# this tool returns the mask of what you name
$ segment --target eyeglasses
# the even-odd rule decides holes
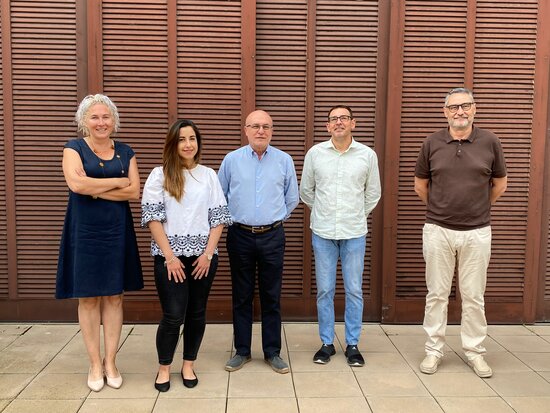
[[[458,105],[452,105],[444,106],[452,113],[456,113],[460,107],[463,111],[467,111],[471,109],[472,105],[476,103],[473,102],[468,102]]]
[[[338,116],[334,116],[328,117],[329,124],[330,123],[337,123],[339,119],[342,123],[344,123],[349,121],[354,118],[350,117],[352,116],[347,115],[342,115]]]
[[[261,125],[259,124],[252,124],[250,125],[245,125],[246,127],[251,128],[255,130],[259,130],[261,127],[264,131],[268,131],[272,129],[273,127],[272,125],[266,124]]]

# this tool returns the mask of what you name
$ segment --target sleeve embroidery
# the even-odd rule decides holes
[[[228,207],[225,205],[221,206],[213,208],[209,208],[208,213],[208,218],[209,224],[211,228],[221,225],[228,226],[232,224],[232,219]]]
[[[162,223],[166,222],[166,212],[164,203],[158,202],[160,203],[146,203],[142,204],[142,212],[141,227],[146,228],[149,222],[154,221],[158,221]]]

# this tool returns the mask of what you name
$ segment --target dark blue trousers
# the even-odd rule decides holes
[[[233,321],[236,353],[243,356],[251,355],[251,348],[253,313],[253,303],[256,275],[258,273],[258,284],[261,308],[262,334],[262,345],[265,359],[280,354],[281,346],[281,320],[280,301],[282,281],[285,241],[285,233],[282,225],[268,232],[261,234],[255,234],[234,225],[228,228],[227,239],[227,247],[230,263],[232,279]]]

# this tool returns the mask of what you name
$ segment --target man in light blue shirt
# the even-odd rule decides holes
[[[367,217],[377,204],[381,195],[381,189],[376,152],[353,139],[352,132],[356,125],[351,108],[344,105],[338,105],[330,109],[326,129],[331,135],[331,139],[313,146],[306,154],[300,186],[300,195],[302,200],[311,210],[312,245],[314,250],[317,291],[317,305],[320,337],[323,345],[313,358],[314,363],[326,364],[335,353],[334,340],[334,301],[337,261],[341,259],[342,269],[345,291],[345,337],[347,345],[345,355],[350,366],[364,366],[364,360],[358,348],[362,322],[363,306],[362,284],[367,228]]]
[[[236,371],[251,359],[251,348],[253,311],[252,307],[257,267],[262,320],[262,344],[265,360],[277,373],[289,373],[288,364],[280,358],[281,342],[281,323],[280,304],[285,242],[283,223],[290,215],[299,202],[298,186],[293,160],[288,154],[270,145],[273,129],[273,122],[268,112],[257,110],[248,115],[244,128],[249,144],[227,154],[222,163],[218,175],[234,224],[229,227],[227,235],[227,249],[231,266],[234,338],[236,353],[226,364],[226,371]]]

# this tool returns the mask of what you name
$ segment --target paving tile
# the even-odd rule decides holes
[[[363,323],[361,329],[359,343],[360,343],[367,337],[375,335],[378,336],[385,336],[386,334],[379,324],[371,324]],[[345,323],[341,322],[335,324],[335,332],[338,337],[340,341],[344,346],[346,345],[345,334]]]
[[[540,336],[550,336],[550,325],[546,324],[547,325],[526,325],[525,327],[536,334]]]
[[[550,372],[546,371],[538,372],[538,374],[548,382],[550,383]]]
[[[47,400],[74,400],[86,398],[90,391],[86,384],[87,374],[59,374],[41,373],[21,392],[18,398],[22,399]]]
[[[527,364],[517,357],[517,354],[513,354],[509,352],[494,352],[492,353],[488,353],[485,357],[485,359],[494,372],[519,372],[532,371]],[[550,357],[550,353],[542,353],[538,353],[539,355],[546,354]],[[534,353],[525,353],[528,354],[536,354]]]
[[[29,346],[22,348],[18,348],[15,346],[10,346],[9,348],[0,352],[0,374],[5,373],[38,373],[54,358],[57,353],[55,350],[38,350]]]
[[[79,412],[79,409],[82,404],[83,400],[35,400],[15,399],[2,413],[29,413],[44,412],[67,413],[72,413]]]
[[[298,409],[297,400],[293,397],[291,398],[229,398],[227,402],[227,413],[251,413],[266,412],[289,413],[298,413]]]
[[[527,366],[533,370],[538,371],[550,371],[550,353],[533,353],[515,352],[514,355],[522,361]]]
[[[34,378],[34,374],[11,374],[0,374],[0,399],[12,399],[16,397],[32,380]]]
[[[426,337],[426,333],[422,326],[423,325],[381,325],[382,328],[388,336],[421,336]]]
[[[492,397],[497,395],[485,381],[477,376],[473,371],[465,373],[444,373],[439,371],[435,374],[431,375],[421,374],[419,377],[431,394],[437,397]]]
[[[545,396],[550,395],[550,383],[535,372],[504,372],[502,373],[494,374],[492,378],[487,380],[487,382],[500,396]]]
[[[95,413],[99,412],[104,413],[149,413],[152,411],[155,404],[155,399],[128,399],[124,398],[116,399],[98,399],[88,398],[83,404],[78,413]]]
[[[233,339],[233,328],[231,324],[207,324],[204,337],[201,345],[200,352],[220,352],[231,351]]]
[[[342,351],[340,351],[332,357],[330,362],[324,365],[318,364],[313,362],[313,358],[314,352],[296,351],[290,351],[290,366],[293,372],[316,372],[341,371],[350,372],[350,368],[347,364],[345,357]]]
[[[7,335],[12,335],[19,336],[23,334],[29,329],[32,327],[32,324],[26,324],[8,323],[2,324],[0,324],[0,336]]]
[[[514,413],[514,411],[501,397],[438,397],[436,398],[445,413],[462,413],[466,412],[471,413]]]
[[[158,324],[135,324],[132,328],[130,334],[131,335],[138,335],[145,336],[156,337],[157,330],[158,328]]]
[[[368,372],[389,372],[410,371],[411,368],[401,354],[390,352],[373,352],[364,354],[366,363],[364,369]],[[359,371],[358,369],[353,371]]]
[[[0,351],[4,350],[5,349],[13,343],[18,337],[19,336],[13,335],[0,335]]]
[[[17,347],[30,346],[34,348],[37,346],[48,349],[66,345],[79,331],[79,326],[74,324],[41,324],[37,325],[34,325],[18,338],[17,343]]]
[[[542,338],[538,336],[532,335],[534,336],[504,336],[498,337],[498,341],[500,345],[501,345],[509,351],[514,352],[536,352],[534,353],[550,352],[550,342],[546,341]]]
[[[364,352],[368,353],[377,352],[385,352],[383,353],[392,352],[398,352],[398,350],[392,341],[388,336],[382,335],[374,335],[370,336],[366,336],[363,340],[359,342],[359,349]]]
[[[210,399],[206,398],[202,399],[191,399],[187,398],[185,399],[159,399],[156,403],[152,413],[174,413],[189,412],[212,413],[226,413],[226,399]]]
[[[428,393],[422,383],[414,372],[407,372],[357,372],[355,374],[364,394],[367,396],[398,396],[402,397],[407,396],[428,396]]]
[[[12,402],[12,399],[0,399],[0,411],[4,411],[1,409],[3,409],[7,406]],[[35,413],[34,410],[33,413]]]
[[[281,397],[295,397],[291,374],[279,374],[273,371],[265,372],[244,372],[241,370],[230,374],[229,382],[228,397],[243,398]]]
[[[297,398],[320,397],[359,397],[363,396],[357,380],[352,372],[323,372],[319,373],[293,373],[294,385],[296,392]]]
[[[89,362],[88,357],[84,354],[78,355],[70,353],[60,353],[56,355],[44,369],[43,371],[47,373],[87,373],[89,368]]]
[[[515,412],[520,413],[548,413],[550,410],[549,408],[550,404],[550,396],[542,397],[544,396],[534,397],[509,397],[505,396],[504,399],[511,405]]]
[[[70,354],[83,355],[85,356],[87,354],[81,332],[76,333],[70,341],[62,348],[61,352]],[[123,345],[132,329],[132,325],[123,325],[121,332],[121,337],[119,343],[119,349]],[[103,335],[103,331],[101,328],[100,333],[100,350],[103,355],[104,352]]]
[[[158,370],[158,358],[156,350],[147,352],[135,353],[121,349],[117,355],[117,366],[122,374],[133,373],[140,373],[155,374]],[[181,368],[181,353],[177,358],[175,354],[174,360],[176,360],[173,364],[176,370]]]
[[[191,389],[184,387],[179,371],[175,374],[171,374],[171,387],[169,391],[164,393],[159,393],[159,400],[164,398],[171,399],[206,399],[227,398],[228,389],[228,381],[229,373],[224,371],[217,373],[196,373],[199,380],[198,385],[194,388]],[[150,387],[155,391],[153,385],[155,377],[149,378]]]
[[[372,411],[364,397],[347,397],[343,398],[331,397],[325,398],[299,398],[298,401],[300,413],[345,413],[354,412],[367,413]]]
[[[314,334],[301,332],[286,332],[286,339],[289,351],[305,351],[310,353],[313,355],[321,347],[322,343],[317,333]],[[338,340],[335,338],[334,344],[338,352],[343,350]]]
[[[88,399],[144,399],[149,398],[153,399],[157,397],[158,392],[154,387],[155,374],[134,374],[122,373],[123,381],[122,387],[118,389],[109,388],[106,384],[100,392],[91,392],[88,397]]]
[[[425,347],[426,337],[425,335],[393,335],[388,337],[399,352],[414,352],[423,351]],[[443,351],[446,352],[453,351],[449,346],[445,345]]]
[[[488,334],[491,336],[527,336],[534,335],[533,331],[532,331],[525,326],[521,325],[488,325]]]
[[[195,371],[200,373],[205,372],[221,372],[225,371],[224,369],[225,363],[229,360],[232,355],[231,351],[219,352],[203,352],[202,348],[198,355],[198,357],[194,364]]]
[[[367,397],[368,403],[370,404],[371,408],[374,413],[441,413],[443,412],[434,399],[430,397],[380,397]]]

